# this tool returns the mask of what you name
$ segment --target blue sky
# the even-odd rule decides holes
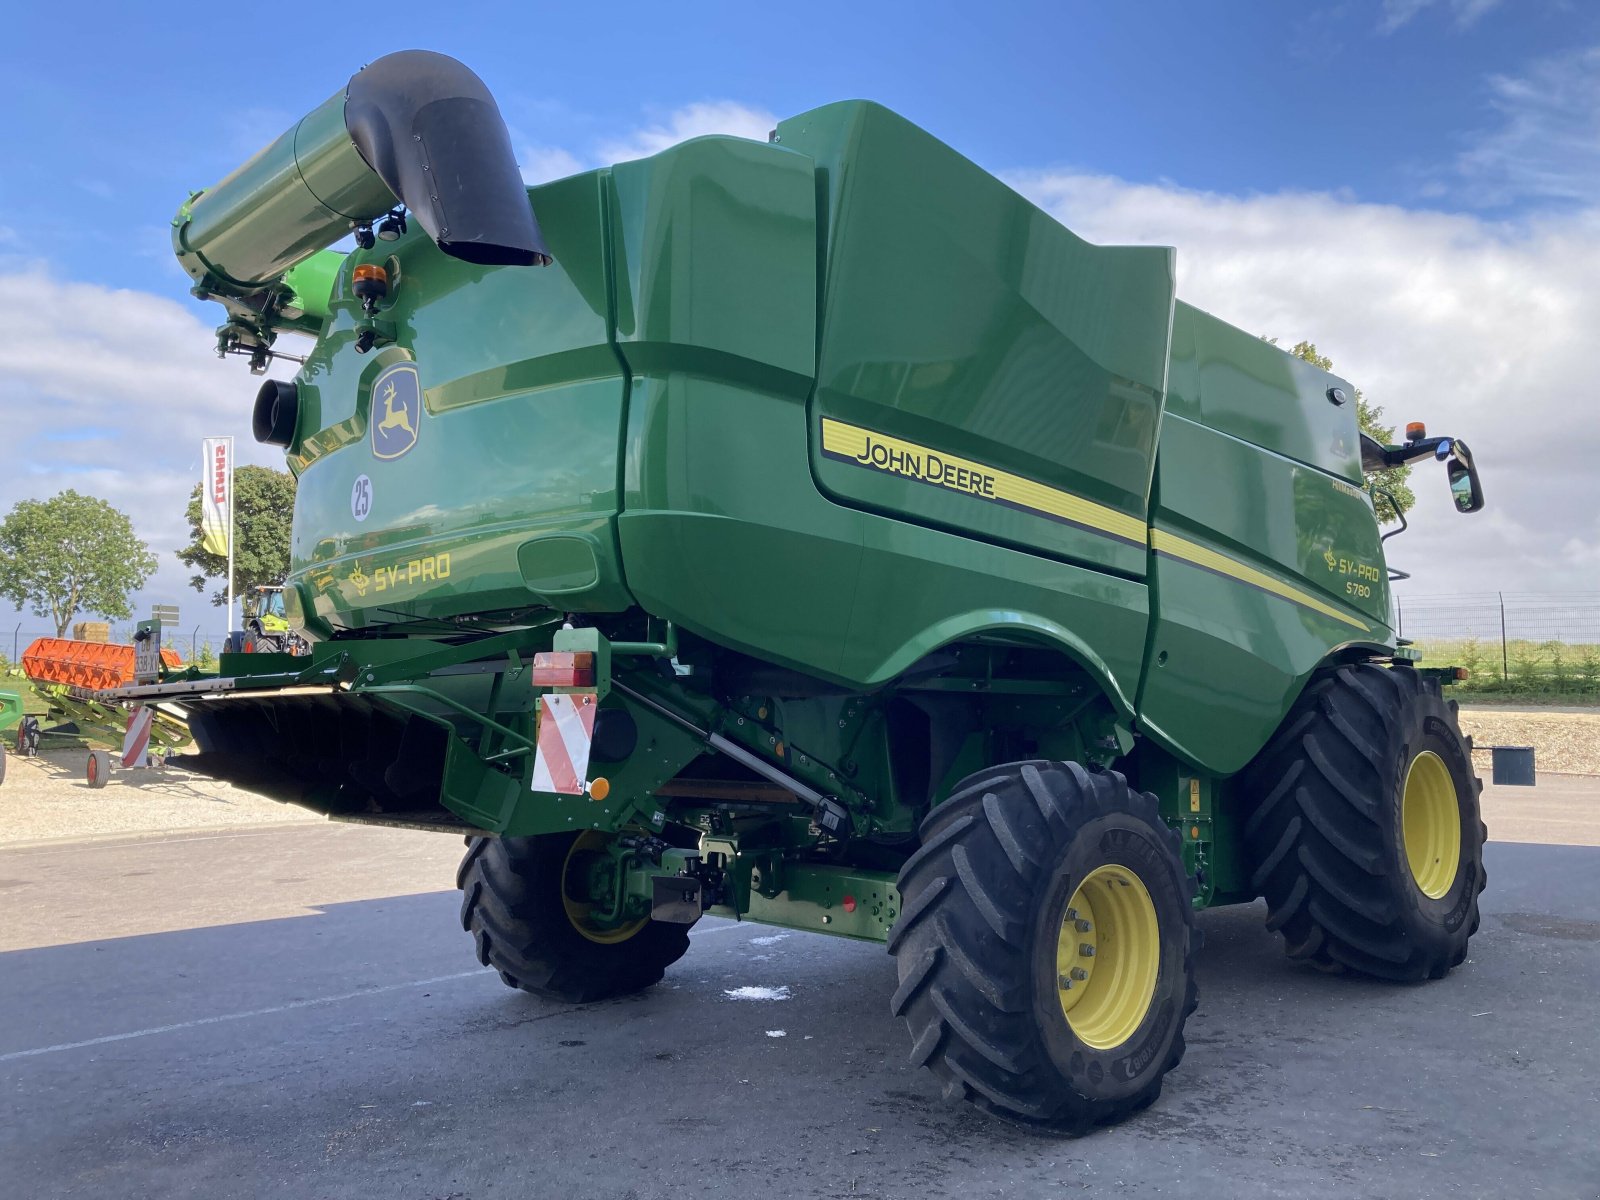
[[[363,60],[419,44],[458,56],[484,77],[516,129],[538,144],[568,146],[597,142],[697,100],[732,99],[785,116],[843,97],[870,97],[903,112],[993,170],[1059,167],[1225,193],[1344,190],[1368,202],[1504,213],[1549,199],[1535,195],[1489,196],[1460,177],[1456,164],[1498,120],[1489,80],[1581,43],[1600,43],[1600,5],[1517,0],[1480,11],[1459,3],[1406,4],[1193,2],[810,4],[793,8],[732,3],[614,5],[605,10],[574,4],[364,6],[327,23],[269,20],[252,36],[242,10],[216,10],[220,39],[204,9],[128,19],[128,5],[34,5],[11,20],[2,62],[10,116],[0,202],[6,221],[70,277],[169,292],[178,280],[161,229],[187,186],[206,186],[336,89]]]
[[[1007,179],[1088,237],[1177,245],[1181,293],[1241,325],[1291,341],[1309,336],[1402,420],[1419,404],[1500,460],[1500,516],[1469,531],[1429,506],[1439,537],[1411,544],[1423,563],[1474,554],[1474,585],[1600,589],[1600,525],[1562,504],[1562,490],[1503,417],[1510,382],[1524,405],[1568,387],[1588,392],[1586,357],[1572,343],[1589,330],[1589,264],[1600,265],[1600,6],[1571,0],[1398,0],[961,4],[854,4],[328,5],[324,19],[235,8],[34,4],[8,18],[0,72],[7,122],[0,139],[0,396],[12,451],[0,447],[0,507],[74,483],[127,504],[165,562],[147,597],[200,607],[171,556],[177,508],[197,431],[246,433],[253,382],[241,366],[209,362],[205,332],[220,316],[192,300],[168,249],[167,222],[188,188],[208,186],[338,88],[367,59],[414,45],[451,53],[479,72],[499,99],[530,180],[656,149],[688,133],[758,134],[768,120],[851,95],[882,100]],[[1595,447],[1571,446],[1567,474],[1580,479]]]

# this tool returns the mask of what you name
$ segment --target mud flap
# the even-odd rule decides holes
[[[453,733],[446,737],[446,754],[440,793],[441,804],[470,823],[483,829],[498,832],[506,828],[522,790],[520,779],[484,762],[475,751]],[[511,760],[519,767],[522,760]]]

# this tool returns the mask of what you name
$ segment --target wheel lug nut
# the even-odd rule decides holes
[[[1061,990],[1071,990],[1074,985],[1074,977],[1083,977],[1075,970],[1072,978],[1064,974],[1058,976],[1058,984]]]
[[[1069,907],[1066,911],[1065,916],[1067,920],[1076,920],[1078,917],[1077,909]]]
[[[1076,922],[1076,930],[1080,933],[1087,933],[1092,930],[1092,926],[1091,922],[1079,918]]]
[[[1095,953],[1095,949],[1094,945],[1087,943],[1081,943],[1079,949],[1079,955],[1083,957],[1093,957]]]
[[[1087,973],[1085,969],[1077,967],[1071,969],[1071,976],[1073,980],[1082,981],[1087,978]]]

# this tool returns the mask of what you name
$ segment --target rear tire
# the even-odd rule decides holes
[[[479,962],[496,969],[506,985],[566,1003],[586,1003],[637,992],[661,980],[666,968],[688,951],[688,926],[647,920],[612,931],[586,930],[573,904],[565,898],[564,877],[571,851],[583,834],[558,834],[521,838],[471,838],[457,874],[457,885],[462,891],[461,924],[474,937]]]
[[[1192,906],[1196,881],[1183,870],[1178,836],[1161,821],[1155,797],[1131,790],[1119,773],[1089,771],[1076,763],[1028,762],[1002,766],[968,777],[921,825],[922,846],[900,870],[901,914],[888,940],[901,981],[890,1006],[905,1019],[913,1039],[912,1060],[944,1080],[944,1094],[1034,1129],[1076,1135],[1120,1120],[1152,1103],[1184,1052],[1183,1025],[1197,1003],[1192,955],[1198,944]]]
[[[1253,883],[1268,900],[1270,928],[1282,933],[1290,957],[1324,970],[1351,970],[1396,982],[1438,978],[1465,960],[1469,939],[1479,926],[1478,898],[1486,882],[1481,852],[1487,833],[1478,809],[1481,784],[1472,771],[1470,741],[1460,732],[1455,703],[1443,700],[1438,682],[1406,668],[1353,663],[1312,681],[1268,746],[1241,776],[1241,792],[1257,801],[1244,832],[1255,866]]]

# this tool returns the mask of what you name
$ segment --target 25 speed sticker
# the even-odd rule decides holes
[[[372,506],[373,492],[371,480],[367,475],[362,474],[357,477],[352,486],[350,498],[350,507],[353,518],[358,522],[363,522],[369,516]]]

